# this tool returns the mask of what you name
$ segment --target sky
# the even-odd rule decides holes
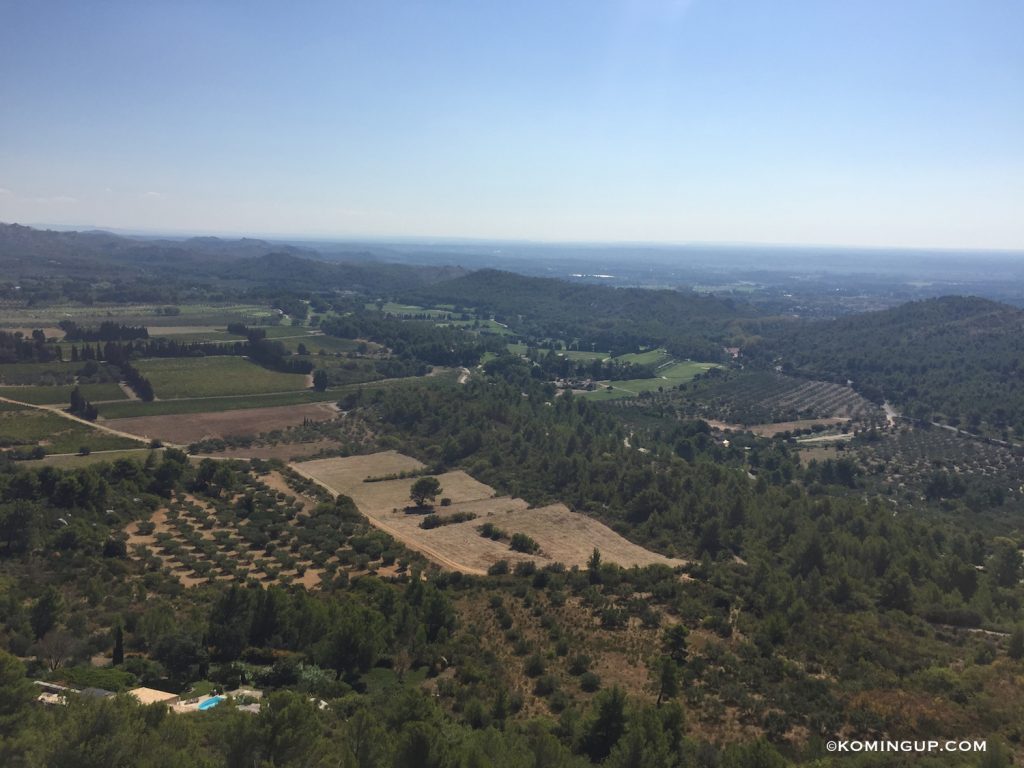
[[[452,0],[329,2],[0,0],[0,221],[149,231],[319,237],[451,237],[599,242],[747,242],[899,247],[1024,249],[1024,2],[988,0]]]

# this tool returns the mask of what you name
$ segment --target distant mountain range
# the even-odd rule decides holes
[[[444,280],[464,274],[463,269],[439,266],[408,266],[393,264],[375,264],[373,255],[366,252],[334,252],[329,262],[316,249],[249,238],[230,240],[213,237],[194,237],[181,240],[132,238],[101,231],[84,232],[41,230],[16,224],[0,224],[0,271],[6,279],[65,277],[123,278],[128,273],[196,278],[204,276],[251,285],[269,283],[280,289],[345,289],[361,291],[387,291]]]

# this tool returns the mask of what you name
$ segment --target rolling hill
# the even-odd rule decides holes
[[[1000,433],[1009,429],[1024,437],[1024,357],[1021,339],[1024,334],[1024,311],[986,299],[952,296],[903,304],[895,308],[820,322],[779,322],[761,327],[762,341],[744,349],[744,356],[764,365],[779,365],[783,371],[845,383],[848,379],[858,391],[876,401],[891,400],[917,419],[941,421],[973,430]]]

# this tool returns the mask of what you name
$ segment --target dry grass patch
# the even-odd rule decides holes
[[[754,425],[745,428],[758,436],[771,437],[789,431],[809,429],[819,425],[826,427],[832,427],[848,423],[851,419],[836,417],[813,419]]]
[[[410,499],[410,490],[416,478],[372,482],[360,482],[351,484],[345,494],[350,496],[364,514],[378,514],[397,510],[401,512],[412,503]],[[477,481],[459,469],[458,471],[436,475],[441,485],[441,492],[438,501],[443,497],[448,498],[455,504],[491,499],[496,494],[491,487]],[[448,508],[436,505],[436,511],[442,511]],[[308,467],[308,463],[303,463],[302,468]]]
[[[531,560],[541,566],[553,562],[583,566],[595,548],[600,549],[603,559],[626,567],[659,563],[671,566],[682,565],[684,561],[664,557],[632,543],[599,522],[559,504],[533,509],[522,499],[496,496],[492,488],[461,471],[448,472],[437,476],[441,486],[439,498],[452,499],[449,506],[436,505],[421,512],[410,510],[409,491],[416,478],[366,482],[367,478],[419,471],[424,466],[416,460],[393,451],[365,456],[327,459],[292,464],[292,468],[335,493],[348,495],[371,523],[444,567],[469,573],[483,574],[498,561],[507,560],[510,564]],[[481,536],[480,525],[489,521],[510,536],[516,533],[527,534],[540,545],[540,553],[527,554],[511,550],[508,539],[494,540]],[[472,512],[475,519],[428,529],[421,528],[420,524],[427,511],[443,518],[462,512]]]
[[[417,460],[392,450],[372,454],[348,457],[343,459],[323,459],[301,463],[302,472],[335,490],[346,489],[366,479],[422,470],[426,466]]]
[[[539,564],[545,560],[572,565],[584,566],[595,548],[600,549],[603,561],[616,563],[625,567],[658,564],[673,566],[685,565],[685,561],[659,555],[629,541],[603,524],[585,515],[571,511],[562,503],[538,508],[520,509],[502,513],[495,513],[482,519],[510,533],[524,533],[540,543],[543,558],[536,558]]]

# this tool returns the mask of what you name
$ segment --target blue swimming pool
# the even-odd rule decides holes
[[[204,701],[197,706],[200,711],[204,711],[212,708],[216,706],[223,701],[224,701],[224,697],[220,696],[215,696]]]

